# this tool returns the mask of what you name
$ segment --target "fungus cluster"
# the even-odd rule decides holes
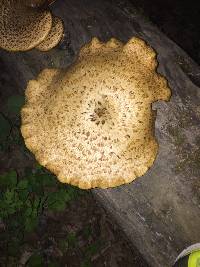
[[[125,45],[115,39],[105,43],[100,42],[97,38],[93,38],[91,42],[83,47],[76,62],[67,69],[46,69],[41,72],[36,80],[29,81],[26,91],[26,103],[22,110],[22,125],[21,129],[26,145],[34,154],[39,163],[54,173],[61,182],[78,186],[84,189],[97,187],[104,188],[118,186],[125,183],[129,183],[146,172],[153,163],[157,155],[158,147],[154,134],[155,113],[151,107],[152,103],[159,100],[169,100],[171,93],[165,78],[156,72],[157,63],[155,51],[139,38],[131,38]]]
[[[2,0],[0,3],[0,12],[1,16],[0,23],[0,48],[10,51],[26,51],[31,49],[35,47],[39,50],[46,51],[52,48],[58,44],[61,39],[63,35],[64,29],[62,21],[58,18],[52,16],[52,15],[48,9],[41,9],[37,7],[45,2],[41,0]]]

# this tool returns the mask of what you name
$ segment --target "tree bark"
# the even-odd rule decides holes
[[[66,67],[73,63],[81,46],[90,40],[93,35],[104,41],[114,37],[126,42],[131,36],[137,36],[143,39],[156,50],[159,63],[158,71],[166,77],[172,90],[172,96],[170,102],[158,102],[152,106],[157,110],[157,116],[155,128],[155,132],[159,145],[159,153],[153,166],[143,177],[139,178],[130,184],[111,189],[102,190],[98,189],[92,190],[95,196],[121,227],[124,231],[132,244],[136,246],[152,267],[167,267],[172,265],[179,252],[187,246],[200,241],[200,103],[200,69],[183,50],[165,36],[147,19],[138,14],[131,3],[125,1],[89,0],[58,0],[52,7],[52,12],[62,18],[65,24],[65,37],[62,43],[55,49],[44,53],[34,50],[24,53],[10,53],[0,50],[1,76],[4,75],[5,84],[1,84],[3,97],[3,91],[8,90],[10,95],[17,90],[22,93],[26,86],[28,80],[35,78],[40,71],[45,68]],[[7,70],[3,75],[3,68]]]

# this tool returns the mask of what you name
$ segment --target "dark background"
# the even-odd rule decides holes
[[[170,38],[174,41],[181,47],[200,65],[200,2],[198,1],[165,0],[131,0],[132,3],[138,8],[140,12],[148,18],[154,23]]]

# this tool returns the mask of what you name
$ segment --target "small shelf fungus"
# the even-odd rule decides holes
[[[48,35],[43,42],[39,44],[36,48],[37,49],[41,51],[47,51],[51,49],[57,45],[61,40],[63,36],[64,32],[64,28],[62,20],[57,17],[54,17],[53,20],[53,22],[51,30]]]
[[[97,187],[104,188],[118,186],[125,183],[129,183],[137,177],[142,176],[152,165],[157,155],[158,147],[154,134],[155,114],[151,107],[152,103],[159,100],[169,100],[171,93],[165,78],[156,72],[157,63],[155,51],[139,38],[131,38],[125,45],[114,39],[102,44],[97,38],[93,38],[91,42],[83,47],[76,62],[68,69],[46,69],[42,71],[36,80],[29,81],[26,91],[26,104],[22,109],[22,125],[21,130],[27,147],[33,152],[40,163],[55,174],[61,182],[72,184],[84,189]]]
[[[53,18],[50,12],[46,9],[37,7],[41,4],[44,4],[45,1],[39,0],[2,0],[0,3],[0,47],[8,51],[27,51],[41,44],[42,51],[46,51],[52,48],[58,44],[60,40],[63,35],[64,28],[61,20],[57,18]],[[53,41],[51,45],[49,45],[49,41]],[[53,1],[48,1],[49,3]]]

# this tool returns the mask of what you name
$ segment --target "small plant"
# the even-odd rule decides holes
[[[5,247],[9,248],[8,254],[12,251],[11,255],[20,253],[15,249],[20,247],[23,243],[24,234],[35,230],[38,225],[40,217],[44,210],[58,211],[64,211],[68,203],[78,198],[82,193],[80,190],[74,187],[60,184],[54,176],[48,173],[42,168],[33,172],[30,170],[26,170],[26,175],[23,177],[18,177],[16,171],[12,170],[0,176],[0,186],[1,190],[0,197],[0,220],[5,226],[5,230],[3,234],[5,238],[1,239],[8,242]],[[73,246],[75,241],[74,236],[70,235],[68,238],[69,246]]]

